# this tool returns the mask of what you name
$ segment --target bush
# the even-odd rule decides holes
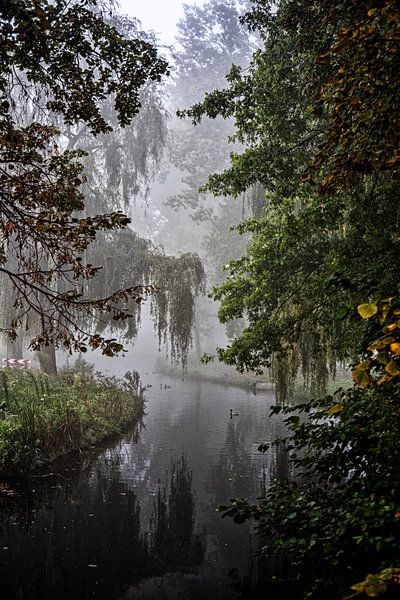
[[[36,466],[72,451],[80,449],[99,442],[108,436],[120,434],[127,425],[140,417],[142,413],[143,401],[137,374],[127,374],[126,381],[108,378],[89,369],[83,372],[67,371],[56,377],[50,377],[41,373],[6,370],[1,371],[0,404],[2,411],[0,415],[0,471],[4,473],[26,473]]]
[[[351,584],[364,578],[369,573],[400,564],[400,446],[398,442],[400,427],[400,393],[397,385],[393,383],[383,388],[340,390],[334,395],[293,408],[274,407],[273,413],[285,413],[290,435],[284,440],[277,440],[276,445],[283,444],[293,471],[293,477],[285,481],[274,480],[265,496],[254,507],[242,500],[233,501],[231,507],[220,507],[238,523],[252,517],[258,521],[258,527],[264,541],[263,553],[283,558],[288,567],[284,577],[295,582],[299,598],[341,598],[349,593]]]

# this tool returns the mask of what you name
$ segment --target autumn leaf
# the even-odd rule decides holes
[[[390,344],[390,350],[392,353],[397,355],[400,356],[400,343],[396,342],[394,342]]]
[[[365,304],[358,305],[357,310],[359,314],[363,319],[367,319],[375,315],[378,311],[378,307],[376,304],[372,303],[365,303]]]
[[[370,375],[368,371],[370,361],[363,361],[363,362],[354,369],[353,368],[352,375],[353,379],[356,385],[360,387],[367,387],[371,384],[372,380]],[[364,365],[368,362],[368,366]]]
[[[379,352],[375,357],[378,362],[384,365],[388,364],[388,363],[390,360],[390,356],[388,352]]]
[[[399,329],[400,323],[398,322],[394,323],[393,323],[385,327],[385,333],[392,333],[394,330]]]
[[[392,377],[394,377],[400,375],[400,369],[397,364],[394,360],[392,360],[386,365],[385,369],[386,373]]]
[[[342,403],[338,403],[327,410],[326,413],[328,415],[332,415],[337,414],[343,411],[344,407],[344,404]]]

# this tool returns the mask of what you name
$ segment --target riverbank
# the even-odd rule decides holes
[[[261,375],[250,372],[239,373],[235,368],[217,361],[204,364],[199,361],[189,361],[184,372],[179,364],[168,362],[160,358],[157,362],[156,367],[158,373],[164,374],[182,379],[205,381],[213,383],[238,387],[252,391],[253,393],[275,391],[275,385],[267,371]],[[353,386],[351,372],[344,369],[338,369],[334,379],[330,378],[327,384],[326,393],[332,394],[339,388],[347,389]],[[312,388],[306,388],[303,378],[299,375],[290,396],[291,401],[295,403],[304,402],[314,396]],[[317,396],[323,394],[323,392],[318,392]]]
[[[207,381],[211,383],[215,383],[243,388],[254,392],[257,386],[265,386],[265,388],[260,387],[260,389],[273,389],[273,385],[270,381],[268,374],[258,375],[251,372],[241,373],[234,368],[216,361],[204,364],[199,361],[189,361],[184,372],[179,364],[175,364],[159,359],[156,365],[157,372],[182,379]]]
[[[5,369],[0,372],[0,475],[7,476],[24,475],[65,455],[99,444],[108,438],[121,434],[130,426],[139,420],[143,414],[143,396],[140,389],[139,378],[136,373],[127,374],[124,380],[104,376],[98,373],[66,371],[57,376],[51,377],[39,372]]]

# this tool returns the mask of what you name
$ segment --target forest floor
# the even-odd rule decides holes
[[[40,372],[3,369],[0,373],[0,476],[15,476],[24,475],[67,454],[94,446],[114,436],[119,435],[134,423],[139,421],[143,414],[143,398],[136,372],[125,381],[99,374],[66,371],[56,376],[48,376]]]

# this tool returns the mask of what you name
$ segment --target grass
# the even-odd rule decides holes
[[[54,378],[38,372],[4,369],[0,371],[0,475],[21,475],[71,452],[83,449],[99,443],[107,438],[120,434],[132,423],[139,420],[143,413],[143,399],[137,373],[127,373],[124,380],[104,376],[94,372],[86,363],[86,369],[66,371]]]

